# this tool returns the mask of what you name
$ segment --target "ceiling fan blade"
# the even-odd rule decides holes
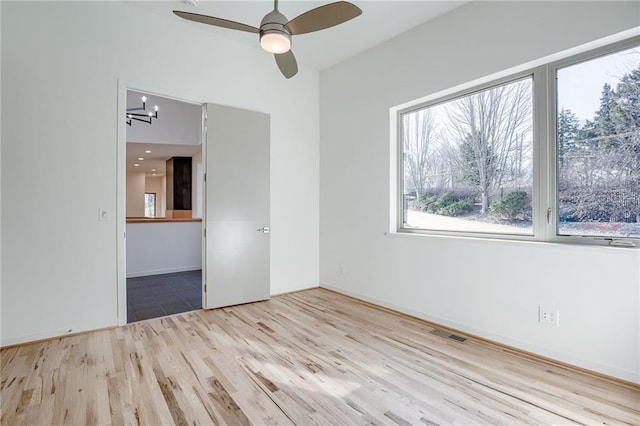
[[[215,17],[204,15],[188,12],[174,10],[173,13],[182,18],[188,20],[215,26],[231,29],[254,33],[259,33],[259,28],[237,22]]]
[[[293,53],[290,49],[289,51],[282,54],[275,54],[275,59],[278,67],[284,76],[288,79],[292,77],[297,74],[298,70],[297,62]]]
[[[361,9],[353,4],[345,1],[340,1],[328,4],[311,10],[302,14],[288,22],[285,27],[292,35],[303,34],[325,29],[342,23],[352,19],[358,16],[362,13]]]

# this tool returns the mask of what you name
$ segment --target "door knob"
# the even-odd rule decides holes
[[[262,232],[266,234],[270,233],[270,228],[268,227],[264,227],[262,228],[258,228],[257,231]]]

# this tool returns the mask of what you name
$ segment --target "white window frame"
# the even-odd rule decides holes
[[[470,83],[391,109],[391,134],[392,142],[391,159],[392,181],[396,183],[391,188],[392,215],[390,224],[392,233],[448,236],[573,244],[627,247],[630,243],[636,248],[640,248],[640,238],[579,236],[558,235],[558,209],[556,140],[557,116],[557,97],[556,74],[559,69],[591,60],[640,45],[640,35],[630,38],[522,70],[510,73],[502,72],[500,77],[482,79],[481,83]],[[518,234],[486,233],[450,230],[434,230],[410,228],[404,227],[403,218],[404,174],[402,120],[402,115],[473,94],[484,90],[524,78],[532,76],[533,98],[532,158],[533,166],[532,199],[532,222],[533,234]]]

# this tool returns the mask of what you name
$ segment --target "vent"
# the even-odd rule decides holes
[[[459,342],[463,342],[467,340],[466,338],[453,334],[452,334],[448,336],[448,338]]]
[[[456,335],[444,330],[440,329],[434,329],[431,333],[441,337],[451,339],[461,343],[466,341],[467,339],[463,337]]]

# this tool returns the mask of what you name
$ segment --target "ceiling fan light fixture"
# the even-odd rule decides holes
[[[287,33],[283,31],[277,30],[267,30],[261,32],[260,37],[260,43],[262,48],[266,51],[270,53],[276,54],[280,54],[288,52],[291,48],[291,36]]]
[[[298,73],[297,61],[291,49],[291,40],[293,35],[305,34],[322,30],[344,23],[360,15],[362,11],[359,7],[347,1],[341,0],[326,4],[307,11],[290,20],[278,10],[278,0],[273,0],[274,6],[273,10],[265,15],[258,27],[218,17],[176,10],[172,11],[178,17],[199,23],[251,33],[259,34],[261,47],[268,52],[274,54],[276,63],[282,74],[287,79],[292,77]]]

